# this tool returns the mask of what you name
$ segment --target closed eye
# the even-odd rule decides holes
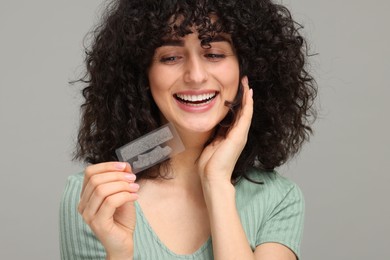
[[[224,54],[219,54],[211,53],[207,53],[209,54],[205,54],[205,57],[210,60],[213,61],[218,61],[225,58],[227,56]]]
[[[180,60],[183,57],[177,56],[171,56],[167,57],[164,57],[160,58],[160,62],[162,63],[169,64],[173,64]]]

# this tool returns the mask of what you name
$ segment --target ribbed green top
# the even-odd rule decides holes
[[[257,245],[268,242],[276,242],[287,246],[298,256],[303,227],[304,215],[304,201],[300,189],[292,182],[275,172],[267,173],[253,171],[249,174],[253,180],[261,181],[265,184],[255,184],[243,178],[236,186],[236,204],[242,224],[253,251]],[[79,173],[69,177],[60,206],[60,239],[61,259],[71,260],[86,259],[105,259],[105,250],[78,213],[77,208],[83,180],[83,174]],[[169,250],[160,240],[152,229],[137,202],[136,205],[137,220],[134,238],[135,260],[196,259],[213,259],[212,244],[211,237],[194,253],[190,255],[178,255]]]

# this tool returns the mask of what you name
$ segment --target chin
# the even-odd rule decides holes
[[[200,134],[208,133],[212,132],[215,128],[217,124],[218,123],[213,124],[210,122],[188,122],[186,123],[179,123],[175,124],[176,127],[181,129],[187,132],[195,133]]]

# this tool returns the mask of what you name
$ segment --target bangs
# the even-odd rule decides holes
[[[171,13],[164,29],[164,39],[174,39],[181,38],[189,34],[196,32],[200,35],[198,37],[200,40],[202,46],[208,46],[215,36],[219,35],[222,33],[230,33],[225,29],[216,9],[209,1],[177,1],[174,7],[172,8],[173,12]]]

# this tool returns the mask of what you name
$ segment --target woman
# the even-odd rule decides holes
[[[61,256],[66,259],[298,259],[302,231],[304,208],[302,194],[296,185],[273,171],[297,152],[310,133],[309,119],[312,114],[311,106],[316,93],[313,80],[304,68],[306,59],[304,41],[298,32],[288,10],[267,0],[225,1],[198,0],[188,1],[122,0],[112,2],[101,25],[95,31],[95,37],[86,59],[87,75],[83,80],[87,85],[83,91],[85,102],[82,106],[82,117],[76,157],[89,163],[84,172],[69,177],[61,206]],[[168,122],[174,125],[186,149],[165,162],[135,175],[128,163],[117,161],[114,150]]]

